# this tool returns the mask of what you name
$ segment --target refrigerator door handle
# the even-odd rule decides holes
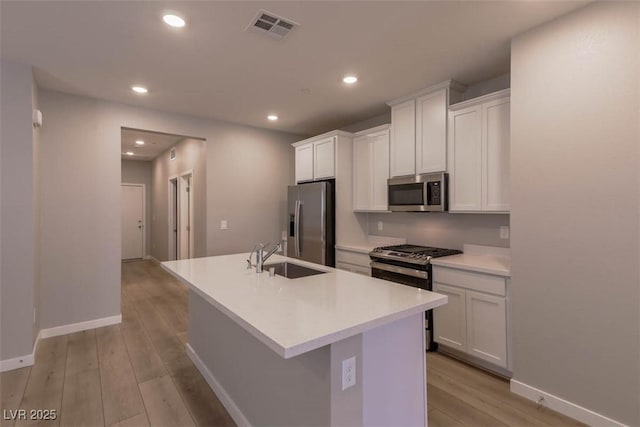
[[[299,233],[300,229],[300,218],[301,202],[297,199],[295,206],[294,228],[295,240],[295,256],[300,258],[300,237]]]

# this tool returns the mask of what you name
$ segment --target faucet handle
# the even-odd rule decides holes
[[[249,259],[246,260],[248,264],[247,267],[247,269],[251,269],[252,267],[251,261],[253,254],[257,252],[258,250],[262,250],[264,246],[260,243],[259,243],[255,245],[251,252],[249,256]],[[257,254],[256,257],[257,259]]]

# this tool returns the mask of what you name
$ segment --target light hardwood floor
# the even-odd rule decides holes
[[[231,426],[235,424],[186,354],[184,348],[187,337],[187,288],[151,261],[122,263],[122,324],[40,340],[34,366],[2,373],[0,379],[2,417],[0,426],[38,425],[43,426]],[[428,380],[429,426],[575,426],[577,422],[510,393],[507,381],[442,355],[429,353],[427,358]],[[56,409],[58,416],[54,421],[5,420],[5,411],[19,409]]]

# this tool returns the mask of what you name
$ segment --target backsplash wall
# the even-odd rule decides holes
[[[464,243],[502,247],[510,247],[510,239],[500,239],[500,226],[509,226],[510,218],[508,214],[457,214],[449,213],[395,212],[384,214],[368,214],[368,234],[406,238],[408,243],[457,249],[462,249]],[[383,222],[383,230],[378,229],[378,221]]]

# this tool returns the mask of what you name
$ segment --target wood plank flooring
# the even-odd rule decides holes
[[[41,340],[33,366],[0,374],[1,410],[30,409],[56,409],[58,417],[53,421],[7,420],[0,416],[0,426],[109,426],[128,427],[161,426],[235,426],[234,422],[185,353],[188,323],[187,288],[152,261],[122,263],[122,324]],[[429,353],[427,357],[428,383],[429,425],[433,427],[493,426],[578,426],[577,422],[510,393],[507,381],[442,355]]]

